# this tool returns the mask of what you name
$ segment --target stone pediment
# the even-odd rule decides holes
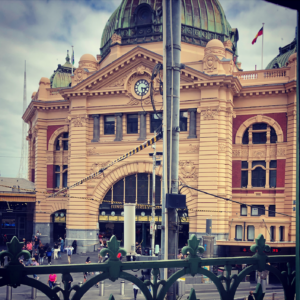
[[[138,78],[147,77],[149,81],[154,67],[157,63],[162,63],[162,56],[141,47],[137,47],[124,55],[123,55],[107,66],[85,78],[76,85],[71,88],[62,91],[62,94],[85,93],[93,92],[100,93],[108,93],[113,92],[122,93],[131,92],[127,89],[133,85],[128,84],[134,75]],[[198,82],[202,80],[208,80],[210,77],[203,73],[189,67],[185,69],[181,70],[181,84],[187,83]],[[83,77],[88,76],[84,71],[79,75]],[[158,86],[157,80],[155,80],[155,86]],[[162,75],[161,71],[161,77],[163,81]]]

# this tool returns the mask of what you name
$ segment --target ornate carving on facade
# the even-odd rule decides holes
[[[74,127],[83,127],[86,123],[87,118],[85,117],[75,116],[77,117],[73,117],[71,120],[72,123]]]
[[[116,43],[121,44],[122,37],[121,36],[116,34],[117,33],[114,33],[111,38],[111,44],[115,44]]]
[[[65,155],[63,158],[63,164],[68,164],[68,155]]]
[[[285,156],[285,149],[284,148],[281,148],[277,149],[277,156]]]
[[[196,168],[195,163],[189,160],[187,161],[180,161],[179,164],[181,168],[181,172],[183,176],[183,178],[193,178],[195,180],[197,179]]]
[[[232,157],[240,157],[241,155],[241,150],[233,150],[232,153]]]
[[[217,70],[218,59],[214,54],[210,54],[206,56],[205,55],[203,62],[203,68],[206,73],[212,73],[216,70]]]
[[[226,152],[226,144],[224,143],[220,143],[219,146],[219,152]]]
[[[241,149],[241,156],[248,156],[248,150],[247,149],[243,149],[242,151]]]
[[[232,108],[230,107],[231,108],[227,108],[226,111],[226,116],[230,118],[236,118],[236,115]]]
[[[207,107],[206,109],[201,111],[201,113],[203,117],[204,120],[214,120],[216,115],[218,115],[219,109],[219,107],[218,107],[214,109],[210,108],[212,107]]]
[[[117,81],[113,82],[109,87],[116,87],[120,86],[118,87],[123,87],[125,83],[125,81],[127,77],[128,76],[126,76],[122,78]]]
[[[276,149],[275,148],[271,148],[269,154],[270,152],[270,156],[276,156]]]
[[[231,50],[232,50],[233,43],[229,40],[227,40],[223,43],[225,47],[226,48],[227,48]]]
[[[82,81],[87,78],[87,76],[86,71],[82,68],[83,66],[82,64],[81,67],[77,68],[74,72],[74,79],[73,79],[75,83],[76,84],[80,83]]]
[[[87,151],[87,155],[90,156],[95,155],[99,155],[99,151],[98,153],[97,150],[94,146],[93,148],[89,148]]]
[[[261,158],[265,158],[266,156],[266,152],[264,151],[259,151],[261,150],[257,151],[254,151],[253,153],[253,157]]]
[[[186,152],[187,153],[198,153],[199,149],[199,145],[195,145],[189,144],[188,149]]]

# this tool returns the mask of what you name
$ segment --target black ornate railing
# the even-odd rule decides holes
[[[270,251],[270,247],[266,245],[263,235],[259,235],[250,249],[255,254],[251,257],[205,258],[198,257],[198,253],[204,253],[204,248],[199,245],[199,241],[194,234],[188,241],[188,245],[182,249],[182,253],[188,257],[183,260],[140,261],[130,262],[122,262],[116,257],[119,252],[125,257],[126,251],[120,247],[120,244],[114,235],[108,243],[108,247],[101,250],[102,257],[109,253],[109,258],[106,262],[99,264],[88,264],[44,266],[30,266],[26,267],[18,261],[22,255],[26,259],[30,258],[30,252],[22,250],[24,244],[15,237],[7,244],[7,251],[0,252],[0,259],[6,256],[10,257],[10,261],[4,268],[0,269],[0,286],[8,285],[15,288],[22,285],[30,286],[37,289],[53,300],[59,300],[57,293],[61,290],[64,300],[68,300],[70,296],[71,290],[75,291],[71,300],[80,300],[86,292],[96,284],[106,279],[113,281],[113,282],[120,278],[127,280],[137,285],[147,300],[163,300],[169,289],[179,278],[189,274],[193,276],[197,274],[202,274],[208,277],[215,285],[219,293],[222,300],[233,300],[239,284],[253,271],[257,271],[261,272],[267,270],[275,275],[281,283],[284,291],[285,300],[290,300],[294,299],[295,293],[295,271],[291,271],[295,264],[295,255],[267,256],[266,252]],[[81,286],[77,285],[70,287],[67,281],[64,284],[64,289],[57,286],[52,289],[45,284],[27,276],[35,274],[62,274],[62,277],[67,277],[71,273],[81,273],[84,272],[101,272],[100,274],[93,277]],[[152,269],[153,280],[142,281],[126,271],[138,269]],[[159,270],[163,268],[177,268],[179,270],[166,280],[158,280]],[[205,266],[219,266],[224,264],[226,272],[226,276],[217,276],[203,267]],[[238,274],[231,275],[232,266],[237,264],[247,264],[247,267]],[[254,294],[256,300],[262,300],[265,296],[259,283]],[[275,263],[287,263],[288,272],[281,272],[276,268],[271,265]],[[196,294],[192,288],[188,300],[196,300]],[[111,294],[110,299],[115,298]],[[148,290],[151,286],[151,292]]]

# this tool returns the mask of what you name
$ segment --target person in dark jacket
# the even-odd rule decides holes
[[[77,242],[75,239],[72,244],[72,246],[74,249],[73,250],[73,254],[76,254],[77,246]]]
[[[45,250],[43,245],[42,244],[38,247],[39,251],[39,264],[42,265],[44,260]]]
[[[62,282],[64,283],[65,289],[66,290],[70,290],[71,286],[71,284],[73,281],[73,280],[72,276],[68,273],[64,273],[63,275],[62,273]]]
[[[248,298],[248,300],[254,300],[253,293],[253,291],[250,291]]]
[[[46,254],[46,255],[48,259],[48,265],[51,265],[52,251],[51,247],[48,247]]]

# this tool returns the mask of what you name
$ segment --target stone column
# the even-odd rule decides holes
[[[138,140],[145,140],[146,138],[146,133],[147,135],[146,128],[146,118],[147,112],[143,112],[145,111],[141,112],[138,112],[138,113],[140,117],[140,134]]]
[[[122,115],[124,114],[120,113],[116,113],[115,115],[116,119],[116,137],[114,141],[121,141],[123,137],[122,126]]]
[[[135,211],[136,210],[135,203],[125,203],[124,206],[124,248],[127,252],[127,255],[135,255],[136,233]],[[132,248],[133,245],[133,250]]]
[[[188,111],[190,114],[189,130],[189,134],[188,139],[195,138],[197,138],[196,131],[196,115],[197,109],[195,108],[190,108],[192,109],[188,109]]]
[[[100,115],[98,114],[94,114],[92,115],[93,119],[93,140],[92,138],[91,142],[99,142],[100,136]]]

